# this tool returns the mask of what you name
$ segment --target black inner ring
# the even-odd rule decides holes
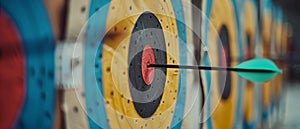
[[[219,72],[218,74],[219,84],[219,93],[222,93],[221,97],[225,100],[230,96],[231,88],[231,72],[226,72],[226,74],[225,86],[224,84],[222,80],[221,80],[225,75],[223,72]],[[230,45],[229,35],[227,27],[223,25],[219,33],[220,37],[220,41],[222,42],[222,46],[223,46],[226,57],[227,68],[231,66]],[[219,56],[219,65],[222,65],[222,60],[225,60],[221,58],[224,56]],[[219,52],[223,52],[220,50],[219,50]],[[218,48],[220,49],[222,48]],[[222,91],[223,89],[223,93]]]
[[[147,45],[151,46],[154,52],[156,63],[163,64],[167,64],[166,47],[163,31],[159,21],[156,16],[152,13],[148,12],[144,12],[140,16],[136,22],[133,30],[131,36],[129,48],[129,55],[128,61],[129,67],[128,71],[129,75],[129,82],[131,95],[133,102],[135,108],[138,114],[143,118],[147,118],[152,116],[157,109],[160,103],[162,97],[165,84],[166,80],[166,68],[156,68],[154,77],[152,83],[148,85],[144,82],[142,75],[142,71],[141,66],[143,50]]]

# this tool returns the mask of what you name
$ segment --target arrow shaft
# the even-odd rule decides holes
[[[147,67],[158,67],[169,68],[182,69],[186,69],[203,70],[210,70],[223,71],[227,71],[244,72],[252,72],[269,73],[273,72],[275,71],[264,69],[253,69],[239,68],[223,67],[213,67],[205,66],[189,65],[178,65],[162,64],[148,64]]]

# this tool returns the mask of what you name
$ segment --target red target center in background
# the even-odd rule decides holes
[[[155,72],[155,68],[152,67],[148,68],[147,65],[150,64],[154,64],[156,63],[155,60],[154,52],[151,46],[147,45],[144,49],[142,56],[142,60],[141,64],[142,70],[142,75],[144,82],[148,85],[152,83],[154,76]]]
[[[25,56],[23,55],[22,42],[21,38],[17,29],[13,22],[7,14],[1,9],[0,18],[0,33],[2,37],[0,39],[0,103],[1,107],[0,124],[1,129],[9,128],[13,128],[15,123],[18,118],[20,112],[21,112],[25,97],[26,90],[25,65]]]

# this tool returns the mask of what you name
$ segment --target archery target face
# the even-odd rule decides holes
[[[203,20],[202,33],[203,37],[204,51],[202,55],[202,59],[203,65],[219,66],[224,67],[233,67],[238,64],[237,60],[239,56],[238,52],[239,48],[237,42],[237,34],[236,21],[235,17],[234,8],[231,2],[225,1],[205,1],[203,7],[205,15],[203,16]],[[206,127],[223,128],[232,128],[234,123],[237,99],[238,76],[232,72],[228,72],[220,71],[222,72],[215,71],[207,72],[209,71],[204,71],[201,73],[204,78],[203,84],[208,94],[207,97],[210,104],[204,105],[209,107],[207,107],[207,114],[205,114],[204,120],[208,120],[205,124]],[[210,51],[210,54],[206,53]]]
[[[180,25],[175,17],[181,13],[180,11],[174,12],[172,3],[168,1],[156,3],[146,1],[133,3],[129,2],[112,1],[107,5],[97,11],[89,20],[85,28],[79,36],[78,43],[87,42],[84,46],[79,45],[74,51],[75,56],[79,56],[80,60],[84,60],[84,87],[77,90],[78,96],[84,91],[86,96],[78,98],[86,101],[85,109],[89,118],[90,127],[99,126],[105,128],[172,128],[181,122],[184,116],[185,109],[186,84],[185,80],[186,76],[182,76],[185,72],[177,69],[155,68],[146,68],[147,63],[178,64],[185,63],[186,56],[182,56],[187,52],[187,47],[181,41],[181,35],[178,31],[182,29],[182,20]],[[108,15],[104,22],[103,20],[105,10],[113,15]],[[80,55],[76,49],[85,49]],[[190,100],[195,101],[196,97],[192,97]]]
[[[120,117],[115,118],[108,115],[108,117],[113,122],[123,116],[123,118],[119,121],[122,122],[122,119],[129,121],[129,126],[135,126],[140,127],[144,126],[157,127],[170,125],[172,114],[171,112],[174,112],[174,107],[178,90],[178,84],[179,70],[166,71],[166,69],[155,70],[154,77],[150,85],[146,84],[146,80],[143,79],[142,63],[144,59],[142,55],[146,53],[145,48],[147,48],[154,52],[154,59],[156,63],[177,63],[178,58],[166,54],[166,48],[168,52],[176,49],[174,44],[170,49],[171,43],[168,48],[167,45],[164,41],[164,35],[158,20],[155,15],[145,12],[137,19],[130,38],[128,38],[126,42],[121,43],[122,45],[129,44],[127,45],[118,47],[116,54],[121,54],[112,57],[112,61],[106,61],[109,63],[113,62],[113,64],[107,64],[103,62],[104,68],[112,70],[112,77],[110,82],[105,75],[103,79],[108,81],[103,83],[114,83],[106,85],[113,85],[116,87],[107,87],[109,92],[104,94],[106,98],[106,103],[112,107],[112,113],[116,114]],[[126,106],[125,111],[121,111],[122,106],[113,105],[119,101],[120,105]],[[103,55],[105,57],[110,57],[106,54],[105,45]],[[162,125],[154,124],[161,120]],[[164,119],[168,119],[170,121],[166,124]],[[152,120],[142,119],[139,118],[146,118],[150,119]],[[126,125],[124,122],[119,125]],[[109,125],[117,125],[112,123]],[[122,57],[119,55],[125,55]],[[121,60],[125,58],[125,61]],[[151,18],[154,20],[149,20]]]
[[[260,45],[261,51],[260,56],[264,58],[270,58],[270,50],[271,34],[272,16],[271,11],[271,7],[265,3],[263,4],[265,5],[261,5],[265,8],[262,11],[262,40]],[[269,111],[271,103],[271,90],[270,83],[271,83],[270,81],[262,84],[262,118],[264,121],[268,119],[267,116],[270,114]],[[264,2],[266,2],[265,0]]]
[[[270,58],[274,60],[275,64],[281,69],[283,68],[282,59],[282,35],[282,12],[278,11],[276,7],[272,7],[275,8],[272,12],[273,19],[272,29],[272,35],[271,33],[272,42],[270,45]],[[270,85],[274,88],[269,89],[271,90],[271,106],[272,115],[272,119],[276,117],[279,118],[281,117],[277,117],[277,113],[279,113],[280,109],[280,103],[282,92],[283,77],[282,74],[278,74],[270,81]]]
[[[244,12],[242,16],[245,20],[243,21],[244,41],[246,45],[245,46],[245,50],[244,54],[245,56],[244,60],[248,60],[254,58],[255,56],[255,51],[256,39],[258,31],[256,15],[257,13],[257,8],[255,7],[255,3],[252,1],[246,1],[244,4]],[[243,112],[244,122],[248,127],[252,126],[255,120],[255,116],[257,115],[256,107],[257,107],[256,101],[255,103],[257,97],[255,89],[260,88],[254,86],[256,85],[252,82],[247,80],[244,80],[246,86],[244,92],[244,99],[243,106],[244,104]]]

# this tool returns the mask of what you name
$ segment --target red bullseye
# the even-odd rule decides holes
[[[154,52],[151,46],[147,45],[144,49],[142,56],[142,60],[141,64],[142,70],[142,75],[144,82],[148,85],[152,83],[155,73],[155,68],[152,67],[150,68],[147,67],[148,64],[154,64],[156,63],[155,58]]]

